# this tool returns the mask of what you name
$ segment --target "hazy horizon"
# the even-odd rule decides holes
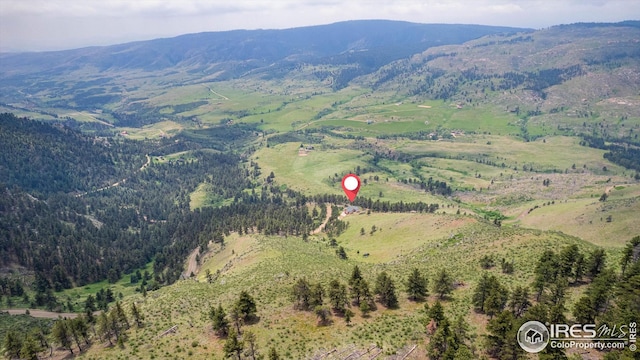
[[[98,46],[176,36],[193,33],[230,30],[281,29],[328,24],[343,21],[376,19],[406,21],[418,23],[472,24],[540,29],[555,25],[582,22],[617,22],[631,19],[628,14],[640,14],[640,2],[629,0],[558,0],[554,1],[532,0],[505,1],[501,0],[458,0],[445,2],[436,0],[366,1],[306,0],[302,1],[284,0],[271,1],[267,3],[248,0],[238,0],[231,4],[227,2],[194,0],[142,0],[133,2],[120,0],[101,1],[97,0],[5,0],[0,3],[0,52],[11,52],[61,50],[90,46]]]

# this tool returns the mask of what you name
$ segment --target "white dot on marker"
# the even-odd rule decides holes
[[[351,176],[351,177],[346,178],[344,182],[344,185],[347,190],[351,191],[355,190],[358,186],[358,180],[354,177]]]

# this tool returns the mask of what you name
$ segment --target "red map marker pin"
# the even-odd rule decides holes
[[[360,180],[357,175],[352,174],[348,174],[343,177],[342,183],[342,187],[350,202],[354,201],[360,188],[360,184],[361,184]]]

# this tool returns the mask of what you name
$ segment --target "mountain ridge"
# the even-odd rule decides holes
[[[438,44],[459,43],[490,34],[526,31],[531,29],[477,25],[424,24],[386,20],[360,20],[323,25],[277,30],[233,30],[221,32],[207,32],[106,46],[90,47],[59,51],[27,53],[10,53],[0,54],[0,70],[6,77],[20,68],[19,74],[31,73],[30,66],[47,65],[51,69],[69,70],[75,66],[92,65],[100,70],[136,68],[147,70],[158,70],[179,65],[208,64],[226,61],[257,61],[263,65],[295,56],[304,58],[323,57],[340,54],[350,51],[393,46],[397,48],[409,47],[410,52],[418,43],[417,52]],[[398,54],[405,55],[407,49]]]

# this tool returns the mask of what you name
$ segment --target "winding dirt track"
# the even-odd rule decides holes
[[[199,268],[198,270],[198,265],[196,259],[196,258],[199,253],[199,247],[192,251],[187,260],[187,268],[183,275],[185,278],[189,278],[191,274],[192,273],[197,275]]]
[[[316,229],[313,232],[312,230],[312,235],[318,234],[318,233],[322,232],[322,231],[328,222],[330,218],[332,215],[332,208],[330,204],[326,204],[326,217],[322,224]]]
[[[40,318],[57,319],[58,317],[67,318],[76,318],[80,314],[74,313],[60,313],[47,311],[43,310],[33,309],[29,309],[29,315],[33,317]],[[0,310],[3,312],[7,312],[12,315],[21,315],[26,313],[26,309],[9,309],[5,310]]]

